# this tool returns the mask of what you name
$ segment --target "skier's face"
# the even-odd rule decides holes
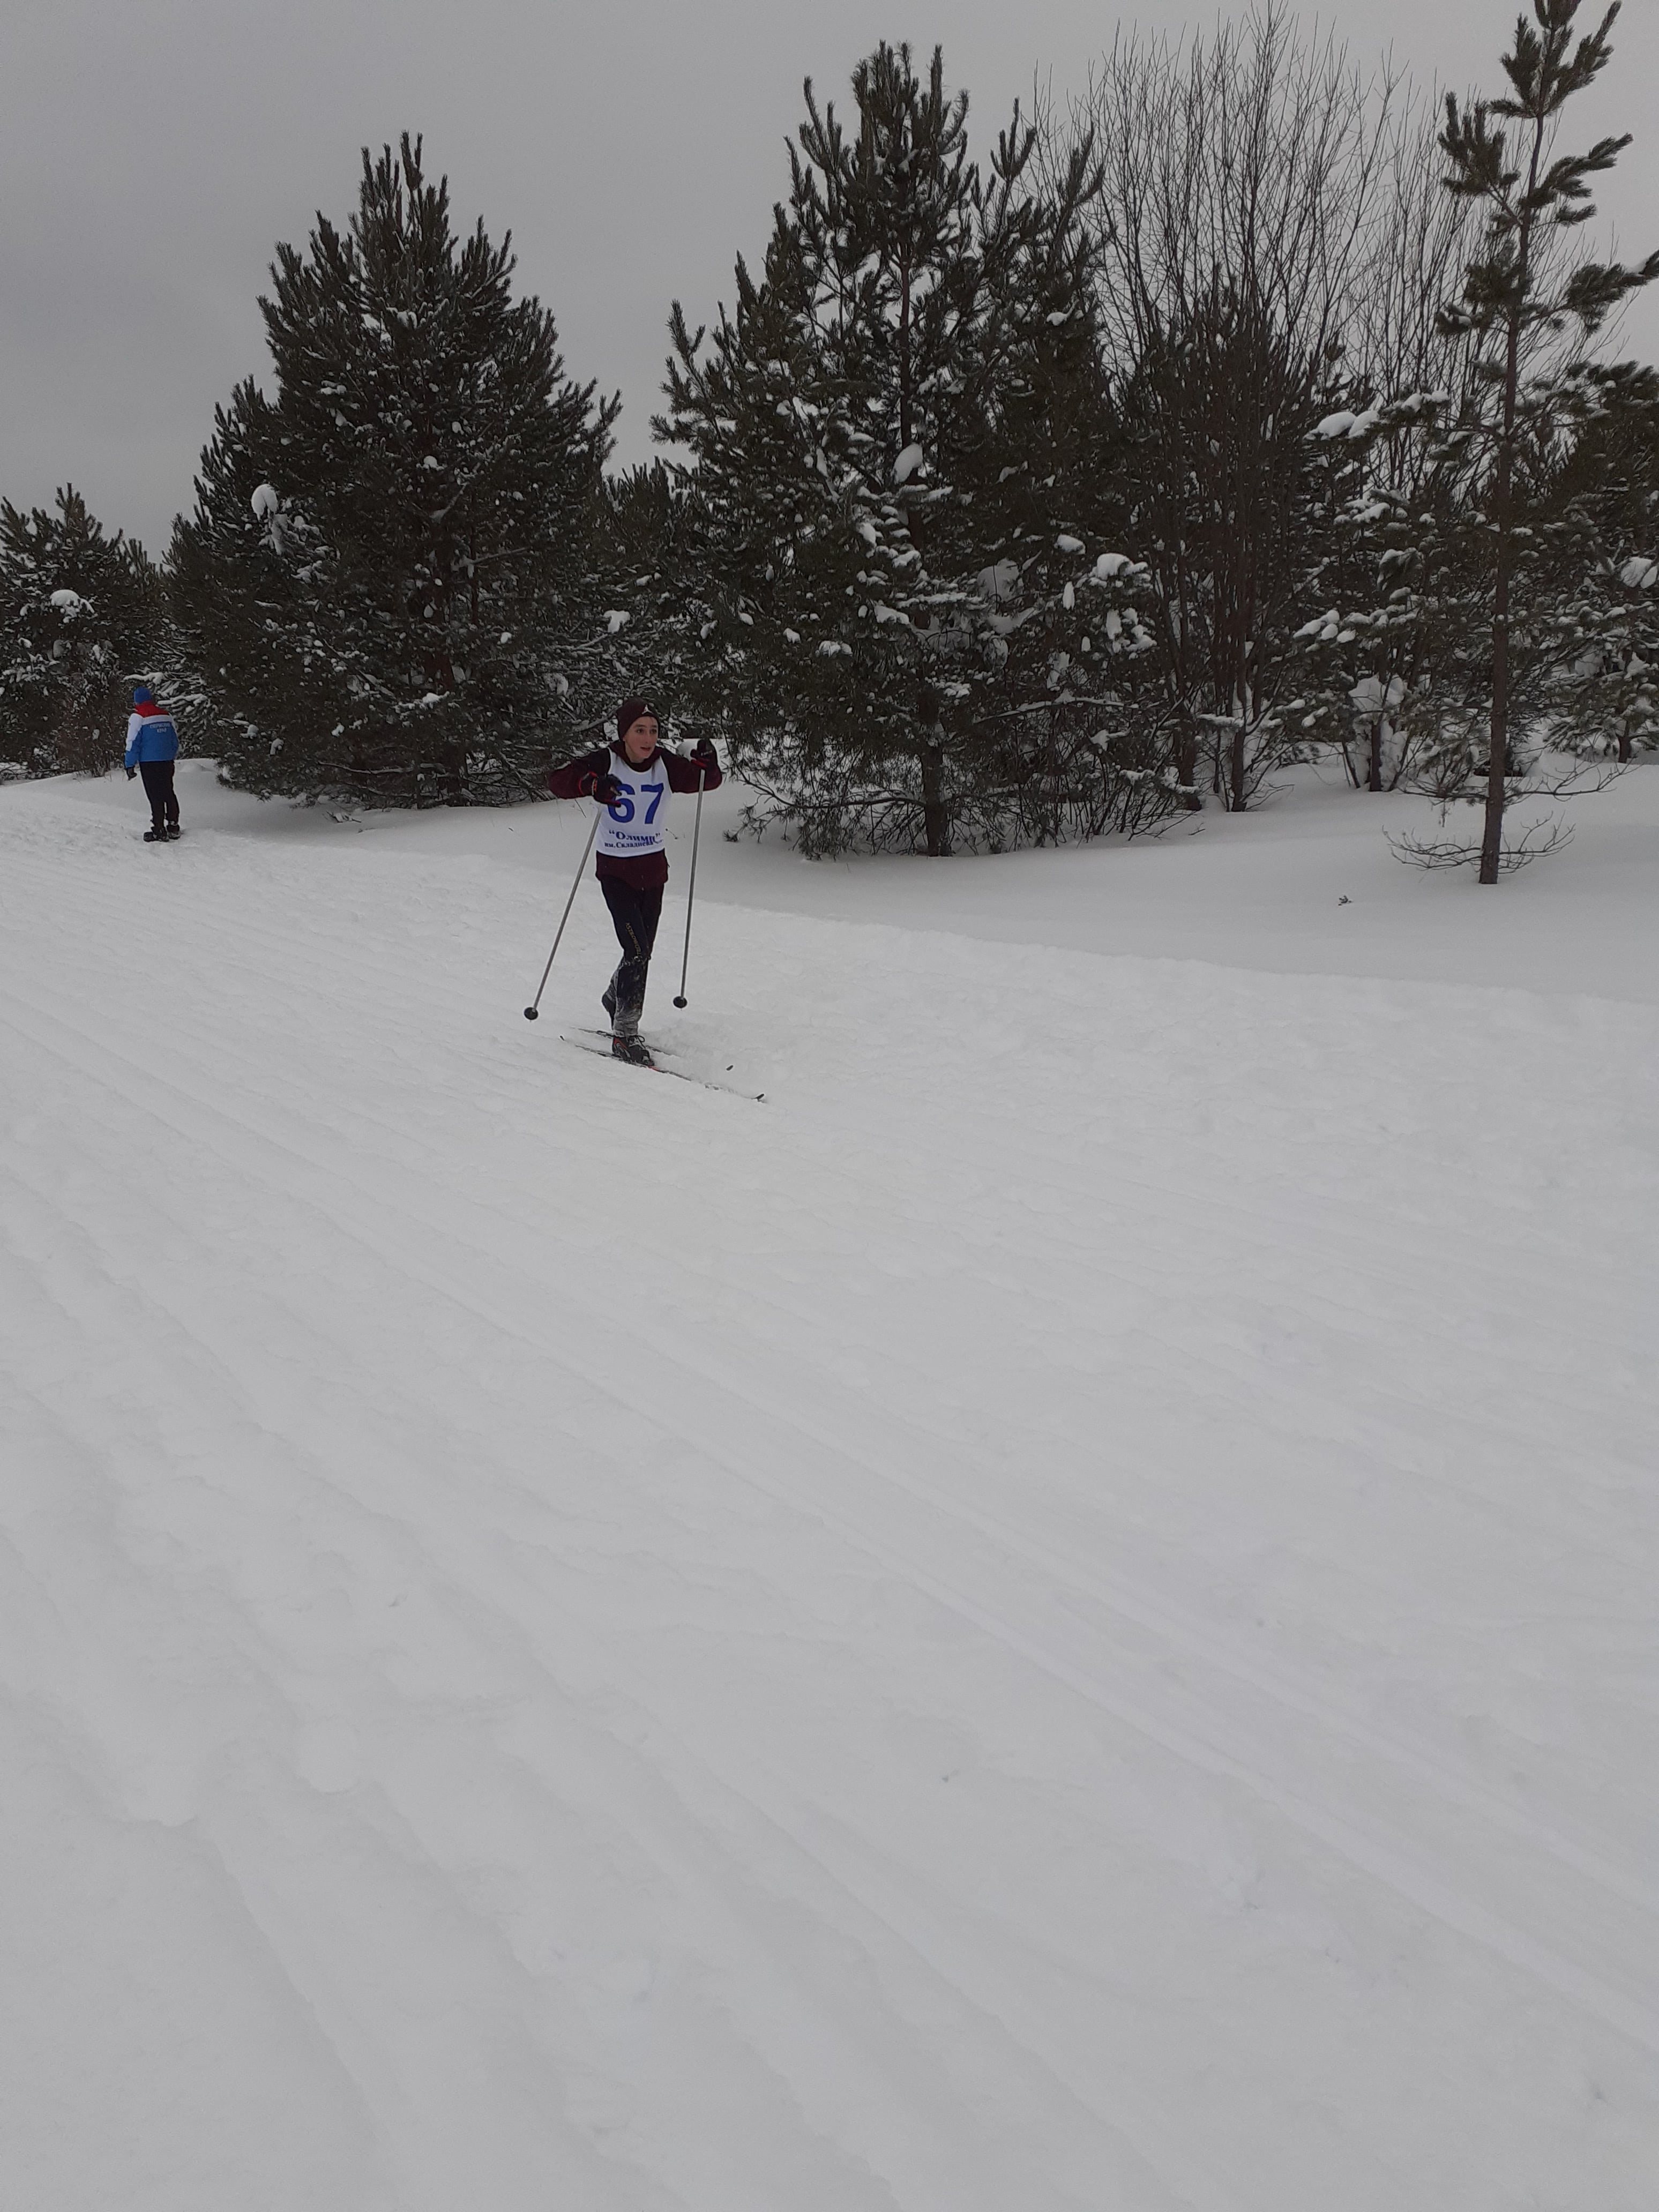
[[[659,740],[659,726],[655,717],[647,715],[638,718],[629,727],[623,738],[624,750],[630,762],[636,766],[644,764],[656,747]]]

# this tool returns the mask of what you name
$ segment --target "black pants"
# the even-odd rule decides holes
[[[663,889],[660,884],[641,889],[613,877],[600,877],[599,882],[623,956],[612,980],[619,1027],[627,1016],[636,1023],[644,1000],[648,968],[661,912]]]
[[[179,805],[174,787],[174,761],[145,761],[138,763],[144,788],[151,806],[154,829],[161,830],[170,824],[177,825],[179,817]]]

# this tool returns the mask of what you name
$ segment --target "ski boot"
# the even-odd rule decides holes
[[[165,828],[154,828],[143,833],[143,842],[155,844],[162,844],[168,842]]]
[[[167,838],[170,842],[178,840],[181,835],[181,827],[177,822],[167,824]]]
[[[631,1065],[646,1067],[654,1067],[656,1064],[648,1048],[636,1033],[617,1032],[612,1038],[612,1055]]]

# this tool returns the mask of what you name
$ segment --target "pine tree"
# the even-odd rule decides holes
[[[702,711],[724,717],[744,773],[792,823],[805,851],[832,851],[859,837],[945,854],[958,838],[992,844],[1065,826],[1099,827],[1133,791],[1095,736],[1107,690],[1097,672],[1131,649],[1133,626],[1085,647],[1089,550],[1109,512],[1100,453],[1105,413],[1093,333],[1091,251],[1079,215],[1099,182],[1086,144],[1052,186],[1034,168],[1035,132],[1018,118],[999,140],[988,177],[968,158],[966,94],[947,97],[938,51],[924,82],[903,47],[880,46],[854,74],[854,131],[811,91],[758,283],[738,263],[734,305],[710,333],[691,331],[677,303],[662,437],[690,451],[681,478],[696,501],[683,600],[696,619]]]
[[[1154,668],[1164,708],[1175,731],[1180,790],[1189,806],[1200,805],[1199,762],[1207,738],[1211,784],[1232,811],[1244,811],[1267,768],[1296,742],[1287,732],[1285,693],[1295,686],[1294,635],[1310,581],[1332,559],[1334,522],[1327,471],[1310,449],[1310,433],[1345,386],[1340,349],[1307,351],[1259,297],[1218,278],[1170,319],[1153,319],[1122,394],[1123,447],[1121,481],[1130,510],[1127,537],[1156,580]]]
[[[1659,276],[1659,253],[1637,268],[1583,261],[1557,285],[1547,284],[1540,247],[1549,229],[1576,227],[1594,215],[1588,180],[1611,169],[1630,137],[1600,139],[1584,155],[1552,155],[1554,131],[1566,103],[1593,83],[1611,58],[1610,33],[1620,9],[1615,0],[1595,32],[1572,40],[1582,0],[1534,0],[1534,25],[1518,21],[1513,49],[1503,60],[1510,94],[1464,111],[1449,94],[1442,144],[1450,164],[1449,189],[1479,207],[1485,217],[1485,252],[1468,268],[1462,301],[1448,311],[1448,321],[1485,344],[1473,405],[1452,434],[1453,459],[1482,472],[1480,497],[1492,579],[1490,713],[1480,882],[1492,884],[1499,873],[1508,777],[1514,772],[1511,701],[1517,571],[1540,559],[1517,467],[1523,445],[1535,452],[1553,445],[1559,411],[1560,381],[1543,376],[1523,390],[1523,366],[1528,337],[1574,323],[1589,337],[1627,294]],[[1518,125],[1515,150],[1493,117]]]
[[[1583,415],[1560,477],[1563,503],[1581,520],[1583,586],[1577,599],[1562,610],[1571,651],[1552,741],[1583,755],[1629,764],[1638,750],[1659,746],[1659,374],[1650,368],[1625,363],[1584,372]]]
[[[1126,30],[1116,38],[1066,119],[1048,126],[1059,146],[1092,129],[1105,160],[1106,186],[1086,218],[1099,235],[1098,314],[1102,343],[1121,407],[1116,478],[1127,507],[1119,543],[1152,571],[1153,652],[1138,665],[1127,716],[1133,727],[1167,733],[1184,803],[1199,808],[1206,786],[1234,810],[1246,807],[1268,769],[1306,749],[1294,633],[1324,594],[1342,589],[1344,483],[1332,449],[1309,446],[1313,425],[1340,406],[1355,409],[1379,355],[1395,374],[1403,355],[1419,349],[1444,288],[1437,276],[1454,229],[1423,185],[1421,134],[1399,81],[1355,66],[1329,36],[1308,37],[1282,5],[1179,40]]]
[[[1449,163],[1447,188],[1482,216],[1481,250],[1468,266],[1460,298],[1442,310],[1442,330],[1469,346],[1470,374],[1462,393],[1414,394],[1322,423],[1322,432],[1396,456],[1392,465],[1374,463],[1347,518],[1381,592],[1305,628],[1324,713],[1376,687],[1412,764],[1412,779],[1443,800],[1469,799],[1485,810],[1479,847],[1454,840],[1401,841],[1401,855],[1429,866],[1477,860],[1483,885],[1549,844],[1504,841],[1504,811],[1521,797],[1578,788],[1573,768],[1549,769],[1549,753],[1597,756],[1649,723],[1638,520],[1606,471],[1611,434],[1650,420],[1653,384],[1649,371],[1587,362],[1581,349],[1625,296],[1659,276],[1659,254],[1633,268],[1563,256],[1559,241],[1593,215],[1589,179],[1611,168],[1628,138],[1602,139],[1581,155],[1550,152],[1565,104],[1595,82],[1609,60],[1615,4],[1592,33],[1572,39],[1580,0],[1534,0],[1535,25],[1522,18],[1504,65],[1511,95],[1465,110],[1449,97],[1440,145]],[[1519,124],[1513,148],[1493,117]],[[1402,472],[1396,459],[1402,443],[1417,457]]]
[[[713,605],[704,588],[708,532],[702,498],[659,459],[607,477],[599,521],[596,562],[605,581],[605,621],[615,658],[614,696],[635,695],[650,699],[680,736],[702,727],[700,668],[706,657],[704,633]]]
[[[1480,745],[1476,726],[1485,711],[1490,678],[1490,591],[1467,471],[1443,434],[1449,404],[1444,393],[1417,392],[1329,414],[1316,428],[1311,443],[1324,455],[1338,538],[1310,585],[1341,596],[1298,629],[1307,695],[1296,702],[1298,733],[1311,744],[1334,744],[1349,763],[1352,779],[1375,792],[1403,785],[1449,802],[1465,790]],[[1516,665],[1516,675],[1534,711],[1541,710],[1550,665],[1535,656]],[[1351,746],[1363,731],[1366,758],[1364,777],[1352,771]]]
[[[534,298],[512,299],[510,237],[493,245],[481,223],[464,240],[452,228],[447,180],[427,181],[420,141],[404,137],[398,152],[365,153],[358,210],[343,233],[320,216],[306,253],[279,246],[270,297],[261,302],[276,376],[274,399],[247,381],[217,414],[191,520],[179,526],[171,561],[186,647],[226,780],[259,793],[341,793],[384,803],[477,803],[531,794],[556,734],[610,685],[610,650],[592,554],[604,458],[617,405],[565,379],[553,319]]]
[[[0,501],[0,757],[27,765],[33,773],[104,772],[120,760],[129,702],[126,689],[136,678],[155,678],[167,652],[166,602],[161,579],[141,545],[118,532],[109,538],[72,485],[58,491],[55,511],[20,509]]]
[[[1329,419],[1326,436],[1392,457],[1378,463],[1346,510],[1352,563],[1377,588],[1310,621],[1301,633],[1313,684],[1304,726],[1342,742],[1343,724],[1364,720],[1393,764],[1389,781],[1426,792],[1443,803],[1488,804],[1494,674],[1492,627],[1496,579],[1489,481],[1470,460],[1480,448],[1440,395],[1423,394]],[[1644,645],[1652,646],[1646,562],[1636,549],[1652,541],[1653,505],[1631,497],[1608,465],[1613,427],[1651,412],[1656,387],[1651,371],[1580,363],[1522,386],[1511,447],[1507,508],[1512,537],[1504,654],[1506,722],[1502,763],[1504,809],[1524,799],[1568,796],[1600,784],[1595,764],[1645,741],[1652,711]],[[1401,857],[1436,867],[1480,860],[1483,848],[1456,838],[1397,840]],[[1561,840],[1561,830],[1540,842],[1537,823],[1523,839],[1500,844],[1496,868],[1510,869]],[[1418,456],[1407,489],[1395,481],[1401,448]]]

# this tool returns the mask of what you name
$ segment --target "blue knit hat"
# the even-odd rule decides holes
[[[153,694],[149,685],[140,684],[135,688],[133,694],[133,703],[136,708],[154,704]]]

